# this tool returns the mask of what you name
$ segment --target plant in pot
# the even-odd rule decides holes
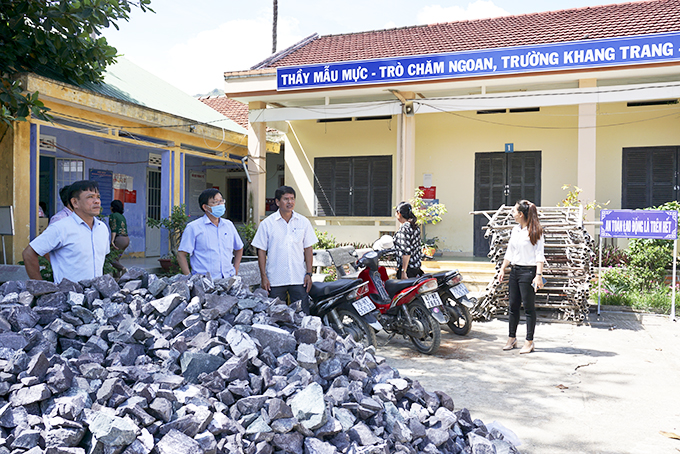
[[[417,219],[417,223],[421,226],[422,230],[423,246],[423,254],[425,258],[432,258],[436,256],[440,256],[442,252],[437,252],[438,246],[438,237],[427,238],[424,227],[428,224],[436,224],[442,221],[442,215],[448,211],[443,203],[433,203],[433,201],[423,199],[424,192],[419,188],[415,190],[414,197],[408,202],[412,205],[412,210]]]
[[[147,226],[154,228],[165,228],[169,234],[169,245],[170,253],[160,258],[159,261],[165,271],[179,270],[179,268],[176,257],[181,238],[186,226],[190,220],[189,216],[185,213],[185,205],[181,204],[172,208],[170,216],[167,218],[157,219],[147,219]]]

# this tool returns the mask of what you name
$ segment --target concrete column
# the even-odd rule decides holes
[[[398,124],[397,160],[396,167],[396,196],[395,205],[403,201],[407,201],[414,196],[415,184],[415,116],[408,116],[400,113]]]
[[[581,200],[585,203],[589,203],[596,199],[596,169],[597,143],[596,139],[597,115],[597,103],[587,103],[583,104],[579,104],[578,128],[578,152],[577,175],[577,186],[582,189]],[[579,88],[597,87],[597,79],[584,79],[579,81]],[[592,220],[593,216],[592,211],[587,214],[587,220]]]
[[[248,198],[249,206],[252,200],[252,206],[248,207],[249,211],[247,215],[249,219],[251,215],[250,209],[252,209],[252,219],[256,225],[265,217],[266,179],[266,122],[258,122],[256,123],[249,123],[248,130],[248,170],[251,180]],[[266,108],[265,102],[249,102],[249,110],[257,110]]]
[[[0,205],[13,206],[15,236],[5,236],[6,255],[8,263],[15,264],[22,259],[21,253],[31,240],[31,227],[31,153],[30,122],[15,122],[12,129],[0,124]]]

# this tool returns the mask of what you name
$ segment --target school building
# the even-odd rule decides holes
[[[436,236],[445,255],[484,256],[488,248],[483,237],[484,216],[471,216],[472,211],[491,210],[526,197],[540,206],[555,205],[566,197],[565,184],[580,187],[582,201],[610,202],[608,208],[640,208],[678,199],[680,155],[680,4],[677,0],[652,0],[594,7],[328,36],[313,35],[246,71],[225,73],[226,96],[249,104],[249,152],[262,167],[265,156],[257,154],[257,144],[265,141],[267,125],[285,133],[285,181],[297,190],[297,210],[341,241],[371,242],[383,232],[395,230],[393,206],[412,197],[415,188],[421,186],[449,209],[440,224],[425,227],[427,237]],[[260,218],[264,213],[264,173],[253,178],[254,210]]]

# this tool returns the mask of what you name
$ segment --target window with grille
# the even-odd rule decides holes
[[[317,216],[390,216],[392,211],[392,156],[362,156],[360,157],[333,157],[315,158],[314,163],[315,178],[314,185]]]
[[[624,148],[622,155],[623,159],[622,166],[622,197],[621,208],[626,209],[637,209],[658,206],[670,201],[678,200],[680,193],[678,177],[680,158],[679,160],[680,147],[673,146],[665,147],[646,147]]]
[[[60,189],[77,181],[84,180],[84,160],[80,160],[57,158],[56,161],[56,195],[55,199],[57,202],[57,212],[64,208],[59,195]]]

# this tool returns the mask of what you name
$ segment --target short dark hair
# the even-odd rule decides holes
[[[123,214],[124,212],[124,205],[121,201],[116,199],[111,202],[111,211],[114,213],[118,213]]]
[[[61,200],[63,205],[70,208],[71,206],[70,199],[68,198],[70,186],[67,185],[60,189],[59,194]]]
[[[206,211],[203,209],[203,205],[207,205],[210,199],[214,198],[217,194],[221,194],[221,193],[218,189],[214,188],[208,188],[210,189],[205,189],[199,196],[198,200],[199,206],[204,213]]]
[[[91,180],[81,180],[73,183],[69,186],[68,197],[69,202],[74,198],[78,198],[82,192],[87,191],[99,192],[98,182]]]
[[[284,185],[275,190],[275,199],[277,200],[281,200],[282,196],[285,194],[291,194],[295,197],[296,197],[296,193],[294,189],[292,187]]]

